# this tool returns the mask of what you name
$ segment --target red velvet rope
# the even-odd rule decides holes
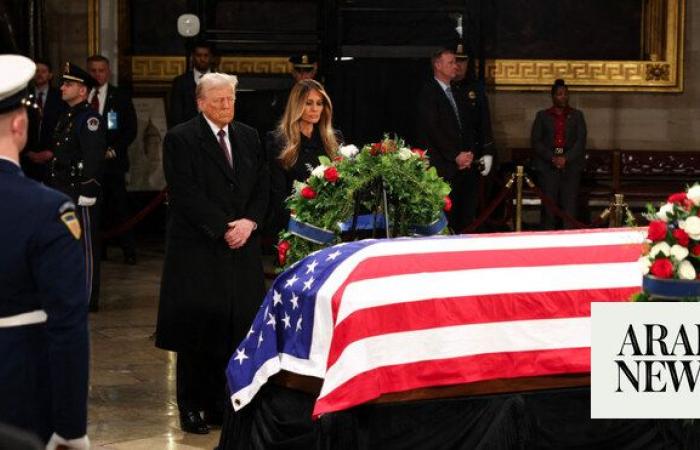
[[[107,240],[118,236],[126,232],[131,229],[148,215],[164,201],[167,195],[167,187],[161,191],[139,212],[124,222],[102,233],[102,239]]]

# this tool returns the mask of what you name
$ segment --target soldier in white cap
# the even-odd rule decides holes
[[[69,197],[24,176],[19,165],[19,155],[27,140],[27,107],[34,107],[27,98],[26,85],[35,73],[35,64],[24,56],[0,54],[0,149],[0,285],[0,422],[32,432],[48,443],[46,449],[89,449],[89,441],[86,434],[88,377],[88,359],[87,296],[85,278],[85,260],[79,239],[82,232],[76,213],[76,206]]]

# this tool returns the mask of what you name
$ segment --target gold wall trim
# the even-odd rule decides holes
[[[564,78],[573,90],[596,91],[674,92],[683,92],[683,53],[686,0],[668,0],[664,2],[657,0],[646,0],[654,8],[645,14],[655,14],[651,19],[646,21],[642,37],[645,41],[645,60],[614,61],[598,60],[523,60],[505,59],[487,60],[485,70],[488,83],[494,85],[497,90],[548,90],[555,78]],[[664,26],[659,26],[659,4],[664,5],[663,16]]]
[[[100,53],[100,8],[99,10],[100,0],[88,0],[87,9],[88,9],[87,16],[88,23],[87,24],[87,54],[90,55]]]
[[[131,56],[132,80],[135,83],[169,82],[176,76],[186,71],[186,57],[158,56]],[[218,66],[218,71],[234,74],[285,74],[290,72],[291,68],[287,57],[221,57]]]

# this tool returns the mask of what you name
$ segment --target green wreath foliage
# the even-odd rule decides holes
[[[408,148],[402,138],[385,136],[381,142],[365,145],[360,151],[353,145],[341,147],[336,158],[332,161],[326,156],[319,157],[320,165],[315,168],[305,183],[295,183],[293,192],[286,201],[287,207],[297,221],[332,232],[336,236],[330,246],[341,242],[340,223],[352,218],[355,210],[355,195],[372,188],[378,179],[382,179],[389,198],[389,213],[392,229],[392,236],[410,236],[410,225],[428,225],[439,219],[443,210],[449,211],[451,205],[449,197],[450,187],[437,173],[434,167],[430,167],[424,150]],[[327,246],[315,243],[284,230],[279,234],[278,261],[281,267],[285,268],[309,254]],[[361,207],[366,211],[374,211],[376,202],[371,199],[376,198],[376,191],[367,195]]]

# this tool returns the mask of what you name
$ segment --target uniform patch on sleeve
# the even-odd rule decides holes
[[[96,117],[92,117],[87,119],[87,126],[88,130],[93,131],[93,132],[98,130],[99,126],[99,119]]]
[[[81,229],[80,224],[78,220],[74,211],[67,211],[60,215],[60,218],[64,225],[65,225],[76,240],[80,239],[81,235]]]
[[[59,207],[58,214],[62,214],[68,211],[74,211],[75,209],[75,204],[71,201],[66,201]]]

